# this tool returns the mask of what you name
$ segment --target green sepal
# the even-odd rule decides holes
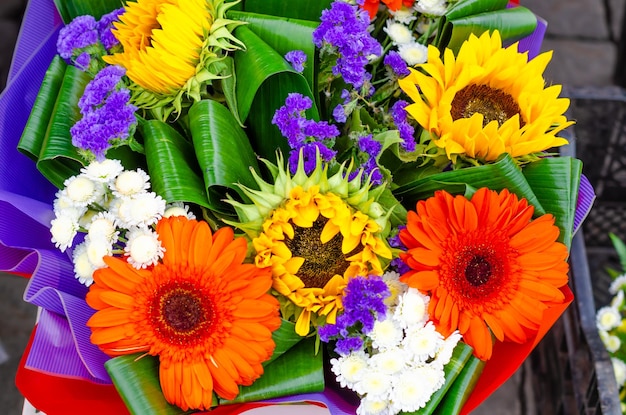
[[[415,209],[416,202],[430,197],[438,190],[445,190],[453,194],[461,194],[468,195],[473,193],[473,189],[485,187],[498,191],[507,189],[521,198],[526,198],[530,204],[534,206],[536,216],[544,215],[546,212],[521,170],[510,155],[505,154],[494,163],[490,164],[447,171],[408,180],[393,190],[394,195],[408,209]]]
[[[216,101],[210,100],[202,100],[193,104],[189,110],[189,118],[188,123],[195,152],[205,185],[208,203],[208,207],[215,212],[227,215],[234,215],[231,205],[224,203],[227,194],[240,200],[247,200],[246,194],[237,186],[241,184],[256,189],[256,182],[251,170],[259,171],[255,154],[243,129],[239,126],[232,113],[223,105]]]
[[[437,408],[434,413],[437,415],[458,415],[472,393],[483,371],[486,362],[479,359],[472,355],[465,364],[462,370],[446,394],[445,398]]]
[[[205,207],[210,207],[207,197],[203,179],[199,173],[200,169],[192,145],[170,125],[159,120],[141,120],[138,129],[143,138],[146,155],[146,160],[151,179],[152,190],[168,202],[189,202]]]

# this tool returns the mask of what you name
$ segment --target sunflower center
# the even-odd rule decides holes
[[[465,277],[468,282],[473,286],[478,287],[488,282],[492,275],[492,267],[489,261],[484,257],[480,255],[474,255],[468,262],[465,269]]]
[[[294,226],[294,236],[292,239],[286,238],[285,243],[294,256],[304,258],[304,262],[298,272],[298,276],[303,282],[307,288],[323,288],[330,279],[336,275],[342,275],[351,263],[345,259],[359,252],[362,249],[358,247],[350,253],[343,254],[342,249],[343,237],[339,234],[335,235],[332,239],[325,243],[321,243],[321,234],[328,219],[320,215],[310,228],[306,228]]]
[[[474,114],[479,113],[483,115],[483,127],[492,121],[497,121],[500,126],[515,115],[519,113],[520,128],[524,123],[521,117],[520,108],[515,99],[509,94],[499,89],[495,89],[485,85],[477,85],[473,84],[465,87],[455,94],[452,104],[451,113],[453,120],[464,118],[469,118]]]
[[[161,310],[164,321],[177,332],[188,332],[192,330],[204,321],[211,318],[204,313],[211,310],[205,310],[200,300],[193,293],[186,290],[178,289],[171,292],[161,300]]]

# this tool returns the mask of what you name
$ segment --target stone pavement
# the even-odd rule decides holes
[[[548,22],[547,34],[543,44],[543,50],[554,50],[553,58],[545,73],[548,83],[557,83],[575,87],[587,86],[598,87],[611,87],[615,85],[615,70],[622,19],[624,12],[624,0],[521,0],[522,5],[528,7]],[[35,307],[22,301],[26,280],[18,277],[0,275],[0,412],[5,415],[21,415],[22,399],[14,384],[13,377],[20,357],[26,343],[35,318]],[[530,385],[531,379],[529,369],[526,365],[480,407],[474,411],[472,415],[529,415],[535,413]],[[20,19],[26,0],[0,0],[0,91],[4,87],[9,68],[12,49],[17,37]]]

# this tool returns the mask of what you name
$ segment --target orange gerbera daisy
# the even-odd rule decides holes
[[[263,372],[262,363],[272,355],[275,346],[271,333],[280,326],[278,301],[268,293],[272,283],[271,271],[257,268],[254,264],[244,264],[248,244],[244,238],[234,238],[232,228],[223,228],[213,233],[206,222],[200,222],[182,217],[163,218],[157,225],[157,231],[166,251],[162,262],[147,270],[138,270],[118,257],[104,257],[108,267],[94,272],[94,282],[87,296],[87,303],[97,311],[88,322],[92,330],[91,341],[111,356],[140,352],[159,356],[161,386],[166,399],[184,410],[211,408],[213,391],[225,399],[233,399],[239,392],[238,385],[251,385]]]
[[[531,221],[534,210],[527,202],[506,190],[500,193],[482,187],[469,200],[462,196],[453,196],[444,191],[439,191],[431,198],[417,203],[417,209],[408,213],[406,229],[400,232],[400,239],[409,250],[400,256],[412,269],[400,277],[403,282],[431,295],[429,314],[439,331],[445,336],[458,329],[477,357],[485,361],[491,357],[494,336],[501,341],[508,340],[522,344],[538,329],[545,311],[550,305],[562,303],[565,295],[558,289],[568,282],[567,247],[556,240],[560,234],[552,215],[547,214]]]
[[[414,0],[382,0],[382,1],[389,9],[393,11],[397,11],[403,5],[407,7],[412,7]],[[376,16],[381,0],[370,0],[365,0],[361,7],[368,12],[371,20]]]

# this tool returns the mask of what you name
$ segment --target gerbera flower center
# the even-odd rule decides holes
[[[308,228],[294,226],[294,235],[293,239],[286,238],[285,243],[294,256],[304,258],[304,262],[298,272],[298,276],[303,282],[307,288],[323,288],[330,279],[335,275],[342,275],[350,265],[346,258],[359,252],[363,248],[359,247],[349,253],[345,254],[342,251],[342,246],[343,238],[340,233],[336,235],[326,243],[321,243],[321,234],[328,219],[322,216],[314,221],[312,226]]]
[[[515,99],[509,94],[499,89],[495,89],[485,85],[477,85],[473,84],[465,87],[456,93],[454,99],[452,100],[451,113],[453,120],[464,118],[469,118],[474,114],[479,113],[483,115],[483,127],[493,121],[497,121],[500,126],[516,114],[520,114],[520,128],[524,125],[521,115],[519,106]]]
[[[481,255],[474,255],[469,261],[465,269],[465,277],[468,282],[473,286],[478,287],[488,282],[492,275],[492,268],[491,264],[488,259]]]
[[[189,344],[201,339],[205,334],[210,332],[215,320],[215,314],[212,303],[206,299],[198,289],[190,284],[178,281],[174,281],[159,288],[158,292],[153,296],[149,314],[152,321],[152,325],[157,333],[170,344]]]

